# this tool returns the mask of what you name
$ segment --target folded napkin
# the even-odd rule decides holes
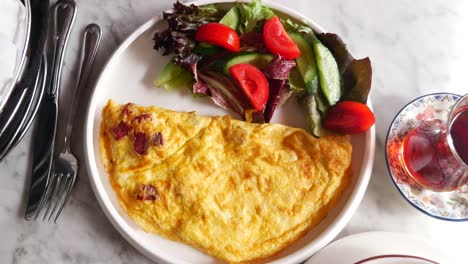
[[[14,76],[16,69],[20,66],[20,62],[26,36],[27,18],[26,9],[20,0],[1,0],[0,3],[0,101],[4,101],[5,94],[10,86]]]

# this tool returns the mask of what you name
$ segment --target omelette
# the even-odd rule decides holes
[[[215,257],[231,263],[254,261],[272,256],[291,244],[320,222],[343,191],[350,177],[352,148],[348,136],[330,135],[318,139],[303,130],[279,124],[256,124],[235,120],[228,116],[204,117],[192,112],[178,112],[155,107],[143,107],[132,104],[118,105],[110,100],[103,110],[100,137],[101,154],[104,166],[110,177],[110,181],[121,206],[142,229],[193,246]]]

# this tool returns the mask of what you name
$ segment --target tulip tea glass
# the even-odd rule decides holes
[[[468,183],[468,94],[459,99],[453,106],[452,109],[424,109],[422,114],[418,115],[415,121],[414,127],[405,136],[401,145],[400,161],[407,175],[423,188],[429,189],[433,191],[453,191],[463,186]]]

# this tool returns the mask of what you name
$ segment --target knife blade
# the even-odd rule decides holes
[[[38,115],[38,122],[34,137],[37,139],[33,152],[33,161],[30,191],[25,216],[26,220],[36,219],[45,203],[47,203],[51,171],[53,166],[53,158],[58,116],[58,103],[60,87],[61,73],[64,55],[71,30],[73,26],[76,14],[76,3],[72,0],[60,0],[55,3],[52,12],[52,20],[53,24],[52,31],[52,49],[53,58],[50,73],[50,83],[48,83],[48,88],[41,104]]]
[[[47,38],[49,19],[49,7],[50,3],[49,0],[40,1],[36,0],[30,0],[31,14],[31,31],[30,42],[33,42],[31,46],[37,46],[37,49],[40,49],[40,53],[35,51],[32,55],[33,60],[37,57],[42,55],[45,45]],[[27,207],[25,219],[29,219],[28,215],[31,213],[31,208]],[[32,199],[33,197],[30,192],[29,199]],[[35,188],[36,193],[37,192],[38,188]],[[33,44],[35,40],[37,43]],[[37,181],[35,185],[37,186]],[[44,66],[47,67],[47,65]]]

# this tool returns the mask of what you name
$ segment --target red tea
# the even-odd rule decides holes
[[[454,116],[450,130],[450,136],[456,151],[459,156],[465,164],[468,164],[468,109],[468,105],[460,109]]]
[[[468,183],[468,169],[455,158],[448,145],[447,140],[447,130],[446,126],[442,124],[440,120],[434,120],[430,121],[426,121],[422,124],[408,133],[403,141],[402,156],[403,167],[412,179],[421,186],[436,191],[452,191]],[[464,161],[468,159],[468,153],[467,148],[462,146],[468,146],[468,107],[463,107],[453,120],[450,131],[449,132],[456,150],[458,154]]]

